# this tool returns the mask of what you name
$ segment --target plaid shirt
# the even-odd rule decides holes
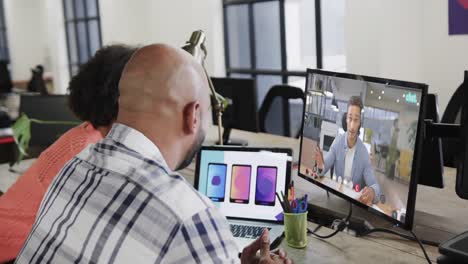
[[[18,263],[188,263],[196,262],[211,263],[239,262],[237,248],[235,244],[227,221],[216,209],[210,201],[195,190],[186,180],[169,169],[158,148],[140,132],[121,124],[115,124],[107,137],[100,142],[87,148],[66,164],[50,186],[42,202],[32,230],[17,259]]]

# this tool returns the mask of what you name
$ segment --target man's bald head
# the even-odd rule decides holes
[[[196,62],[190,54],[183,50],[162,44],[154,44],[142,48],[137,51],[126,65],[119,84],[121,109],[129,111],[137,111],[149,112],[152,107],[161,103],[176,104],[195,99],[201,93],[209,91],[206,86],[207,82],[202,68],[200,64]]]
[[[190,54],[179,48],[175,48],[162,44],[154,44],[142,48],[135,52],[123,71],[119,86],[120,93],[119,102],[119,113],[117,121],[139,130],[159,147],[164,157],[172,169],[180,167],[188,157],[201,142],[210,116],[209,107],[209,86],[203,68]]]

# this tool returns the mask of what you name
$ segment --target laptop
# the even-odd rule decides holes
[[[221,146],[203,146],[198,154],[195,175],[195,188],[208,197],[228,220],[236,243],[240,251],[259,237],[264,228],[269,228],[270,239],[273,243],[281,236],[284,230],[283,221],[283,210],[274,193],[285,192],[287,183],[289,183],[291,175],[292,150],[285,148],[256,148]]]

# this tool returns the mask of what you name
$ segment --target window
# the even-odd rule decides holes
[[[6,28],[5,18],[4,5],[4,1],[0,0],[0,60],[4,60],[5,61],[9,64],[10,60],[9,53],[7,37]]]
[[[70,75],[73,76],[78,72],[79,66],[87,62],[102,45],[100,24],[99,7],[98,0],[63,0],[64,13],[65,19],[65,27],[67,40],[69,68]]]
[[[257,80],[258,100],[258,107],[260,107],[266,94],[273,85],[284,83],[305,89],[306,68],[324,68],[336,71],[346,71],[346,61],[344,43],[344,20],[345,0],[326,1],[316,0],[223,0],[226,67],[227,77],[238,77],[253,78]]]

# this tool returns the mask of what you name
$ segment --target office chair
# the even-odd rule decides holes
[[[7,131],[11,126],[11,120],[7,113],[1,110],[0,111],[0,163],[5,163],[7,162],[11,164],[16,160],[17,150],[15,142],[13,136]]]
[[[303,106],[305,103],[305,98],[303,90],[299,88],[287,85],[275,85],[268,92],[259,110],[259,121],[260,131],[262,132],[297,138],[299,137],[301,130]],[[296,103],[291,99],[301,99],[301,103]]]
[[[7,61],[3,60],[0,60],[0,94],[3,93],[10,93],[12,90],[13,86],[10,73],[8,69],[8,65]]]

